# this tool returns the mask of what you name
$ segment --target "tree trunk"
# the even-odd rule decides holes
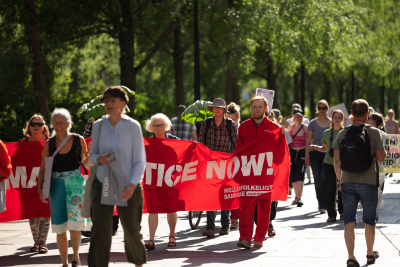
[[[385,107],[385,79],[383,76],[382,80],[381,95],[381,105],[380,110],[381,108],[381,113],[384,114],[385,110],[384,111]]]
[[[119,0],[122,12],[122,20],[119,26],[119,34],[120,58],[121,80],[121,85],[125,86],[134,91],[136,91],[136,81],[134,65],[134,41],[133,20],[132,9],[130,0]],[[130,110],[129,116],[134,117],[135,107],[135,97],[130,95],[128,106]]]
[[[339,82],[337,90],[338,94],[339,102],[340,103],[344,102],[343,97],[344,88],[342,83],[340,82]]]
[[[300,104],[303,110],[305,110],[305,81],[306,77],[305,72],[305,67],[303,62],[302,61],[301,68],[301,99]]]
[[[315,92],[313,84],[312,75],[310,75],[309,78],[309,91],[310,105],[311,115],[310,113],[310,118],[313,119],[315,118],[315,113],[313,107],[315,107],[316,106],[315,101]],[[304,112],[304,109],[303,110]]]
[[[393,109],[395,113],[395,115],[398,115],[399,113],[398,114],[399,110],[399,97],[397,93],[398,92],[394,92],[393,97]]]
[[[240,105],[240,93],[237,76],[237,72],[236,69],[234,69],[228,68],[227,72],[226,73],[225,94],[225,100],[227,105],[232,102],[234,102],[239,105]]]
[[[325,88],[324,92],[323,97],[329,104],[330,101],[330,96],[331,86],[331,82],[327,76],[325,74],[324,76],[324,80]],[[313,108],[313,107],[314,106],[310,107]]]
[[[266,62],[267,64],[267,75],[268,81],[267,79],[268,84],[267,88],[270,90],[276,91],[275,92],[275,100],[273,103],[273,108],[278,108],[277,95],[276,81],[276,77],[274,71],[274,63],[272,58],[271,57],[269,52],[267,52]]]
[[[49,110],[48,106],[46,85],[44,65],[42,56],[41,51],[41,47],[39,35],[39,30],[37,18],[36,5],[35,0],[24,0],[25,7],[27,16],[27,26],[29,37],[29,42],[31,50],[31,54],[33,65],[32,78],[37,111],[45,117],[49,117]]]
[[[300,71],[298,70],[294,75],[294,101],[295,103],[299,103],[300,101],[300,84],[299,73]]]
[[[184,55],[185,51],[183,49],[181,45],[181,24],[178,24],[175,29],[174,32],[174,47],[173,56],[174,62],[175,78],[176,92],[175,90],[176,98],[176,106],[181,105],[181,104],[185,105],[186,101],[185,83],[184,76]]]

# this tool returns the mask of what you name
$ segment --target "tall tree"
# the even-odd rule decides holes
[[[45,72],[40,40],[39,28],[38,24],[36,6],[35,0],[24,0],[24,4],[26,12],[27,22],[27,28],[29,35],[29,44],[31,52],[32,64],[32,78],[34,90],[34,94],[36,103],[37,111],[45,117],[49,117],[49,111],[47,98],[47,94]]]

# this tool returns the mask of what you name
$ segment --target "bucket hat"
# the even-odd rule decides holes
[[[224,100],[220,98],[217,98],[213,100],[213,104],[208,106],[207,109],[208,111],[212,111],[212,108],[215,107],[219,107],[224,108],[224,113],[228,112],[227,111],[226,104],[225,100]]]

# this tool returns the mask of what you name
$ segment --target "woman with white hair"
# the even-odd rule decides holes
[[[70,239],[73,250],[72,267],[80,266],[79,249],[81,242],[81,231],[85,231],[90,229],[90,220],[83,218],[80,213],[84,191],[85,181],[81,173],[80,165],[87,152],[86,144],[82,136],[75,134],[69,132],[72,126],[71,114],[65,108],[56,108],[53,113],[51,119],[51,127],[54,128],[53,136],[45,142],[43,150],[42,160],[38,180],[38,191],[40,198],[44,203],[49,203],[44,198],[44,192],[43,187],[45,170],[46,172],[45,158],[51,156],[54,152],[58,150],[54,158],[51,173],[50,193],[49,195],[51,211],[51,218],[52,232],[57,234],[57,244],[63,265],[68,267],[68,241],[66,231],[70,230]]]
[[[148,120],[146,120],[146,130],[153,133],[152,138],[167,139],[175,139],[179,140],[179,138],[168,133],[171,127],[171,122],[169,118],[165,115],[161,113],[157,113]],[[148,219],[149,225],[150,239],[145,245],[148,250],[155,250],[155,245],[154,241],[155,237],[155,233],[158,226],[158,213],[149,213],[149,217]],[[177,213],[175,212],[173,213],[167,213],[167,220],[169,225],[170,231],[169,238],[168,247],[176,247],[175,229],[177,221]]]

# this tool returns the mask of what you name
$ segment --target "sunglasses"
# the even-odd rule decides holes
[[[45,124],[43,123],[38,123],[32,122],[31,121],[30,126],[35,127],[36,126],[41,127]]]
[[[326,106],[322,107],[320,107],[319,105],[318,110],[327,110],[327,107]]]
[[[229,114],[236,114],[237,113],[236,110],[232,109],[230,109],[226,112]]]

